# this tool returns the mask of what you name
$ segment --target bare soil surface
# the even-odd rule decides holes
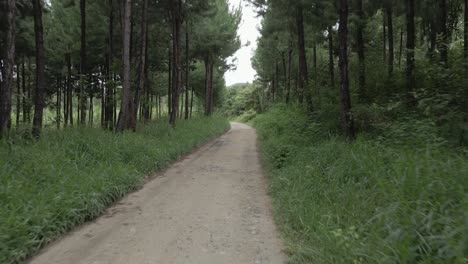
[[[131,194],[112,207],[102,216],[95,221],[79,228],[46,248],[29,262],[35,264],[62,264],[71,263],[94,264],[157,264],[169,264],[173,263],[202,264],[285,263],[286,259],[282,251],[282,246],[272,219],[270,201],[267,195],[266,181],[263,176],[258,156],[255,130],[243,124],[232,123],[232,128],[228,133],[208,144],[171,167],[161,175],[148,183],[140,190]]]

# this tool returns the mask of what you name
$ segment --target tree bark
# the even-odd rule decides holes
[[[311,92],[309,86],[309,82],[307,64],[305,45],[304,27],[303,16],[303,11],[301,6],[297,6],[297,11],[296,22],[298,34],[298,43],[299,65],[299,76],[298,80],[299,87],[305,96],[307,105],[307,109],[310,114],[313,110],[313,108]]]
[[[44,101],[45,93],[45,54],[43,33],[42,12],[42,6],[43,8],[42,0],[33,0],[34,18],[35,37],[36,63],[36,88],[34,100],[35,104],[34,116],[33,121],[32,136],[37,139],[40,137],[42,129],[43,117],[43,110],[45,106],[45,99]]]
[[[394,67],[394,40],[393,19],[393,8],[391,4],[387,7],[387,11],[388,29],[388,44],[389,48],[388,67],[388,73],[390,77],[393,75]]]
[[[358,17],[357,34],[357,46],[359,66],[359,97],[361,101],[366,102],[368,101],[368,96],[366,86],[366,72],[365,53],[364,34],[363,34],[365,27],[366,22],[365,21],[364,13],[362,4],[362,0],[357,0],[357,13]]]
[[[354,123],[351,110],[351,100],[349,87],[348,56],[348,13],[349,11],[348,0],[340,0],[339,13],[339,33],[340,55],[340,72],[341,86],[340,90],[341,112],[341,119],[342,127],[347,138],[351,140],[355,138]]]
[[[121,103],[121,107],[119,115],[119,120],[117,126],[117,131],[122,132],[125,130],[131,129],[136,130],[136,121],[133,114],[134,108],[132,97],[131,87],[130,72],[131,67],[130,62],[130,31],[131,23],[130,18],[131,14],[132,2],[131,0],[123,0],[122,3],[123,14],[121,20],[122,18],[122,30],[123,50],[122,54],[123,68],[123,80],[122,84],[123,88],[123,93]]]
[[[416,83],[415,74],[415,17],[415,0],[406,0],[406,17],[407,37],[406,54],[407,58],[406,75],[406,83],[407,87],[408,103],[413,106],[415,102],[414,94],[413,94],[415,87]]]
[[[328,35],[329,55],[329,67],[330,81],[330,85],[331,87],[335,87],[335,78],[334,53],[333,34],[333,30],[332,26],[328,26]]]
[[[7,12],[7,26],[5,48],[5,55],[0,53],[0,56],[5,57],[3,70],[0,65],[1,75],[6,77],[5,79],[0,81],[0,138],[6,137],[8,133],[11,126],[11,105],[13,81],[13,73],[15,62],[15,52],[16,30],[16,0],[7,0],[6,4]]]
[[[81,27],[81,38],[80,61],[80,123],[82,126],[86,125],[86,110],[87,104],[86,106],[87,98],[85,88],[85,79],[87,75],[87,69],[86,39],[86,0],[80,0],[80,5]]]
[[[61,122],[61,88],[60,90],[61,85],[61,81],[60,77],[57,77],[56,90],[56,122],[57,130],[61,129],[60,128]]]
[[[173,75],[172,96],[172,109],[169,121],[171,126],[175,127],[179,109],[179,100],[182,81],[181,49],[180,36],[181,30],[182,18],[181,9],[182,7],[181,0],[177,0],[175,4],[172,5],[171,16],[172,14],[172,20],[173,54],[173,63],[174,71],[173,69],[174,77]]]

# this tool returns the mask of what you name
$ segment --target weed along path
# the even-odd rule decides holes
[[[266,264],[285,263],[286,259],[282,252],[280,243],[270,212],[269,198],[266,193],[266,184],[262,174],[257,151],[255,130],[243,124],[233,123],[232,128],[228,133],[205,146],[176,164],[147,184],[140,190],[123,199],[95,221],[78,229],[46,248],[29,262],[35,264],[64,264],[68,263],[97,264],[126,264],[130,263],[167,264],[220,264],[249,264]]]

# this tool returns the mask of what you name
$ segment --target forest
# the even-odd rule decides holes
[[[251,0],[262,20],[257,49],[251,61],[258,75],[254,83],[237,85],[228,90],[222,110],[224,114],[242,122],[248,122],[256,127],[260,138],[260,149],[268,173],[276,220],[287,245],[290,263],[465,263],[467,259],[466,226],[468,161],[467,156],[468,128],[468,1],[450,0],[339,0],[335,1],[319,0],[288,1],[282,0]]]
[[[128,194],[144,188],[154,172],[170,168],[173,162],[185,158],[187,174],[179,173],[185,184],[173,184],[165,187],[184,186],[179,196],[193,194],[186,203],[193,207],[210,209],[210,202],[230,205],[217,193],[200,202],[199,196],[215,193],[218,189],[195,195],[193,189],[202,185],[197,179],[207,179],[225,192],[231,202],[244,183],[251,192],[262,193],[264,176],[272,202],[272,213],[288,263],[467,263],[468,150],[468,0],[241,0],[255,11],[260,23],[256,49],[250,61],[256,73],[254,82],[226,86],[225,74],[238,68],[234,54],[249,43],[240,42],[239,29],[242,23],[243,5],[233,6],[228,0],[30,0],[0,0],[0,263],[22,263],[37,254],[48,244],[82,224],[96,219]],[[254,211],[254,218],[241,223],[268,223],[260,219],[270,205],[252,206],[254,194],[250,193],[233,209],[244,208],[243,217]],[[233,242],[235,234],[244,232],[244,225],[237,226],[229,214],[230,224],[222,223],[228,242],[218,246],[226,257],[232,255],[222,247]],[[255,238],[245,240],[245,246],[261,240],[267,249],[270,237],[257,238],[260,228],[246,231]],[[187,154],[215,139],[192,160]],[[190,214],[184,216],[195,224],[199,219]],[[221,232],[209,232],[210,241]],[[242,258],[243,252],[237,250],[234,255]],[[206,215],[217,220],[221,215]],[[170,218],[176,226],[180,219]]]

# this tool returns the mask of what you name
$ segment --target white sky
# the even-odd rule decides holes
[[[257,29],[260,24],[260,18],[256,18],[256,13],[252,6],[248,5],[245,0],[229,0],[230,6],[238,7],[240,2],[242,3],[243,18],[238,32],[243,46],[234,55],[237,59],[236,64],[238,68],[234,71],[228,71],[225,75],[226,84],[228,86],[239,83],[253,82],[256,73],[251,64],[251,58],[257,46],[257,38],[259,37],[259,33]],[[250,41],[250,46],[246,46],[244,45]]]

